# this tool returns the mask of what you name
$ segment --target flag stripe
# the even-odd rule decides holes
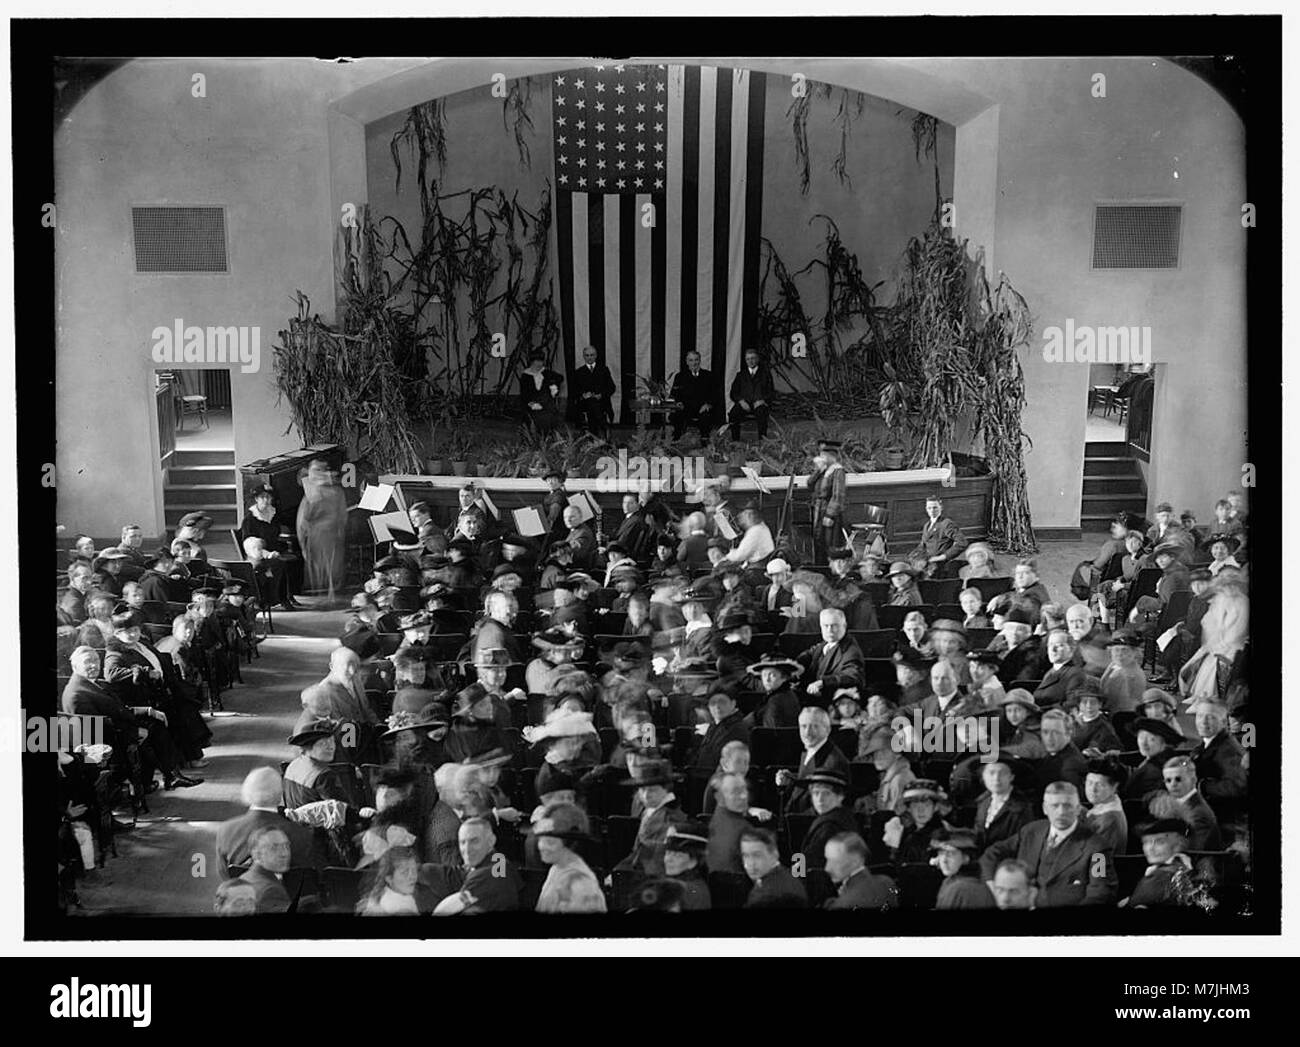
[[[669,366],[665,353],[665,282],[666,256],[666,196],[662,193],[656,193],[651,198],[654,208],[655,222],[650,230],[651,250],[651,330],[652,372],[655,378],[661,380],[667,377],[667,371],[675,372],[680,368],[674,363]]]
[[[589,300],[588,344],[596,349],[599,358],[604,359],[605,322],[604,205],[603,194],[589,193],[587,197]],[[575,347],[575,367],[581,366],[586,345],[579,342]]]
[[[680,317],[683,364],[685,353],[696,349],[696,309],[698,268],[697,251],[699,168],[699,115],[700,69],[692,66],[685,69],[682,111],[683,134],[680,167],[682,183],[682,203],[680,220],[681,238],[681,294]],[[669,220],[678,221],[672,215]]]
[[[684,67],[673,65],[667,70],[667,129],[668,133],[664,219],[666,249],[665,272],[665,354],[667,368],[680,371],[684,366],[685,345],[682,341],[682,256],[684,223],[680,218],[684,210],[682,172]]]
[[[715,362],[712,355],[713,335],[712,289],[715,258],[714,247],[714,223],[716,219],[715,176],[717,161],[715,140],[716,136],[718,70],[704,67],[701,71],[698,188],[699,212],[697,246],[697,277],[695,290],[696,328],[696,348],[702,353],[702,367],[719,373],[722,361]]]
[[[580,347],[590,344],[590,277],[589,268],[590,256],[587,226],[588,220],[587,193],[574,193],[572,211],[573,273],[573,288],[574,341],[569,347],[570,367],[575,366],[574,361],[580,357]]]
[[[726,366],[724,378],[727,382],[740,366],[742,347],[742,315],[744,280],[744,253],[747,233],[745,188],[748,178],[746,166],[749,94],[748,71],[738,70],[733,73],[733,93],[731,101],[730,125],[732,129],[730,164],[729,236],[727,274],[724,308],[725,354]]]
[[[574,296],[572,205],[572,194],[562,191],[557,193],[555,221],[556,225],[561,322],[563,343],[560,349],[565,367],[566,385],[572,380],[572,348],[575,337],[573,304]]]
[[[764,112],[766,85],[764,72],[750,72],[749,77],[749,106],[746,132],[747,150],[745,192],[744,296],[741,325],[743,346],[755,345],[759,299],[762,194],[763,184]]]
[[[603,201],[604,258],[603,280],[605,289],[604,339],[602,349],[602,360],[609,369],[615,386],[615,392],[611,402],[617,415],[621,406],[622,361],[619,349],[621,342],[621,288],[620,269],[622,257],[619,223],[619,202],[621,198],[618,194],[604,194],[597,198]]]
[[[651,346],[651,242],[650,231],[642,225],[643,205],[649,201],[649,194],[636,194],[634,198],[635,208],[635,266],[634,289],[636,332],[637,375],[648,377],[652,375]]]
[[[637,395],[636,306],[635,290],[636,282],[636,198],[630,194],[617,194],[621,244],[619,289],[620,305],[620,338],[623,403],[618,405],[620,418],[626,425],[631,419],[626,403]]]
[[[715,145],[716,160],[714,167],[716,174],[714,198],[713,279],[708,301],[711,308],[712,357],[715,374],[724,379],[728,376],[727,341],[727,308],[730,262],[732,167],[732,70],[721,68],[718,72],[715,111],[716,140]]]

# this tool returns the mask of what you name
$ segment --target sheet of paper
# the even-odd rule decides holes
[[[589,494],[583,490],[569,496],[568,504],[579,509],[583,523],[595,517],[595,505]]]
[[[1157,638],[1156,643],[1160,651],[1164,651],[1168,645],[1174,638],[1177,634],[1177,625],[1167,630]]]
[[[737,536],[738,532],[732,527],[730,522],[726,515],[720,513],[714,515],[714,523],[719,533],[727,540],[734,540]]]
[[[380,483],[366,486],[359,503],[360,508],[376,512],[383,512],[387,507],[392,497],[394,490],[393,486]]]
[[[369,522],[376,542],[385,542],[393,540],[390,527],[405,531],[410,531],[411,527],[409,516],[405,512],[397,511],[370,517]]]
[[[523,537],[538,537],[547,533],[547,529],[540,513],[537,509],[530,507],[513,510],[513,518],[516,531]]]
[[[773,493],[764,480],[757,471],[748,466],[742,466],[742,471],[745,476],[755,483],[762,493],[767,494]]]

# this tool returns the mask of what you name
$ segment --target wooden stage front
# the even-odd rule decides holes
[[[875,505],[890,511],[886,538],[896,550],[919,538],[926,519],[924,505],[927,495],[938,493],[943,497],[945,512],[971,538],[983,538],[987,533],[993,477],[959,477],[951,487],[942,486],[950,471],[946,468],[849,473],[846,526],[865,521],[864,506]],[[528,506],[539,507],[549,485],[543,479],[384,474],[379,482],[395,486],[401,509],[422,500],[430,504],[439,523],[449,524],[458,504],[456,492],[467,483],[486,489],[501,512]],[[755,500],[765,509],[769,523],[775,525],[790,480],[788,476],[761,477],[770,493],[764,493],[750,478],[731,479],[729,502],[734,508]],[[608,479],[580,478],[566,480],[565,489],[571,493],[589,490],[604,512],[604,530],[611,535],[622,518],[621,503],[622,493]],[[807,475],[794,479],[794,522],[802,531],[809,525],[810,495],[806,487]],[[650,485],[661,491],[666,502],[679,508],[699,499],[667,483],[651,481]]]

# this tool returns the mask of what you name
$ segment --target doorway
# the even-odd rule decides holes
[[[1151,422],[1154,382],[1151,369],[1140,365],[1101,364],[1093,363],[1090,368],[1085,434],[1081,512],[1081,529],[1085,532],[1105,532],[1115,514],[1122,511],[1140,519],[1145,517],[1147,496],[1147,464],[1150,460]]]

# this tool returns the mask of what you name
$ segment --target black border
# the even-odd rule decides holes
[[[837,57],[911,55],[927,53],[976,57],[1218,55],[1231,72],[1223,79],[1246,126],[1248,198],[1259,210],[1248,248],[1248,410],[1256,436],[1248,443],[1259,480],[1250,497],[1253,516],[1280,519],[1280,425],[1280,325],[1281,17],[1277,16],[782,18],[778,19],[519,19],[11,20],[16,323],[17,443],[20,566],[31,564],[31,576],[44,576],[55,526],[55,491],[41,486],[41,465],[54,459],[54,237],[40,223],[42,205],[54,198],[50,69],[57,57],[162,56],[199,47],[204,57],[237,57],[255,54],[335,58],[341,46],[353,56],[415,50],[425,39],[445,56],[450,44],[461,56],[638,53],[755,54],[765,50],[814,56],[832,46]],[[479,918],[470,928],[458,922],[384,920],[383,937],[561,938],[666,936],[768,937],[822,935],[1275,934],[1280,932],[1280,885],[1257,873],[1254,915],[1247,919],[1170,919],[1167,914],[1095,910],[1005,914],[873,914],[832,920],[811,913],[712,913],[699,920],[614,917],[560,920]],[[54,907],[53,832],[24,834],[25,937],[30,940],[223,938],[236,928],[211,918],[59,917]],[[1255,868],[1277,868],[1280,861],[1280,744],[1280,739],[1263,739],[1251,756]],[[358,938],[381,929],[354,919],[300,916],[258,923],[259,938]],[[48,691],[51,637],[47,625],[32,618],[24,601],[22,690]],[[48,756],[23,756],[24,823],[44,827],[53,812],[41,778],[49,774]],[[1261,583],[1253,594],[1256,651],[1281,650],[1279,596]],[[1256,657],[1253,683],[1257,702],[1281,690],[1262,686],[1273,670]],[[1206,411],[1213,410],[1214,388],[1206,388]],[[1195,416],[1188,416],[1188,436],[1195,438]]]

